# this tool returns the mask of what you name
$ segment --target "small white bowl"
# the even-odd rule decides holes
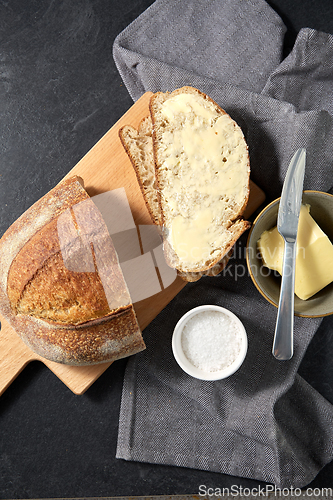
[[[223,379],[235,373],[242,364],[246,356],[248,344],[246,331],[242,323],[237,316],[230,311],[222,307],[214,305],[204,305],[195,308],[187,312],[177,323],[173,333],[172,342],[172,349],[174,357],[181,368],[189,375],[197,379],[211,381]],[[183,330],[186,324],[193,316],[201,314],[208,311],[213,311],[221,313],[231,318],[234,324],[237,325],[241,339],[241,345],[240,350],[235,359],[230,365],[222,369],[214,371],[205,371],[191,363],[184,353],[182,346],[182,336]]]

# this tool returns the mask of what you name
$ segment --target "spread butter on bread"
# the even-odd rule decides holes
[[[145,348],[141,333],[126,284],[122,274],[117,255],[100,212],[84,189],[82,179],[75,176],[60,183],[25,212],[6,232],[0,240],[0,309],[4,316],[24,342],[35,352],[41,356],[55,362],[80,366],[109,362],[137,353]],[[77,224],[80,216],[84,221],[84,227]],[[60,229],[66,237],[60,237]],[[66,255],[70,255],[70,259],[66,262]]]
[[[248,202],[250,170],[248,148],[242,130],[230,116],[205,94],[191,87],[184,87],[169,93],[158,92],[150,98],[150,111],[153,127],[153,143],[157,188],[161,210],[166,260],[170,266],[182,272],[199,272],[211,268],[223,258],[250,224],[241,218]]]
[[[157,190],[157,186],[154,160],[151,117],[147,116],[140,121],[138,129],[130,125],[123,126],[119,131],[119,137],[131,162],[137,177],[138,182],[147,208],[153,223],[160,226],[162,225],[162,215]],[[230,254],[228,253],[216,264],[211,268],[207,270],[199,272],[183,272],[178,270],[177,273],[184,281],[191,282],[198,281],[203,275],[212,276],[218,275],[223,269],[229,260]]]

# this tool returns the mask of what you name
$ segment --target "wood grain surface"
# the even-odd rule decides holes
[[[118,137],[119,128],[124,125],[130,125],[137,127],[141,119],[149,114],[148,105],[151,93],[145,93],[99,141],[66,176],[78,175],[83,178],[85,187],[89,195],[94,196],[118,188],[124,188],[130,205],[134,220],[137,225],[143,225],[152,224],[137,182],[135,173]],[[28,363],[34,360],[42,361],[74,394],[83,394],[104,371],[109,367],[111,363],[106,363],[85,367],[77,367],[64,365],[46,360],[30,350],[21,340],[5,319],[0,315],[1,326],[0,339],[0,396]],[[135,303],[134,306],[140,327],[142,331],[175,296],[186,284],[183,280],[177,278],[172,284],[153,296]],[[265,200],[265,196],[262,190],[251,181],[250,186],[250,198],[244,217],[248,218]]]

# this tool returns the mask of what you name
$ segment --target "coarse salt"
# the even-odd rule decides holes
[[[212,311],[206,311],[196,314],[187,321],[182,331],[181,340],[182,349],[189,362],[196,367],[206,372],[212,372],[222,370],[230,366],[237,358],[241,350],[243,339],[238,323],[235,319],[222,312]]]

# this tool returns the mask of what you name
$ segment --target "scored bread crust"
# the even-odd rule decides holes
[[[76,176],[60,183],[25,212],[6,232],[0,240],[0,308],[1,312],[24,342],[35,352],[43,357],[56,362],[81,366],[109,362],[142,351],[145,347],[133,307],[130,302],[127,288],[120,269],[115,250],[112,255],[112,263],[116,278],[115,288],[119,294],[118,306],[111,310],[98,272],[92,271],[72,271],[65,266],[56,226],[60,217],[71,216],[71,208],[85,201],[87,210],[94,205],[84,188],[82,179]],[[96,220],[87,218],[92,223],[91,231],[96,230]],[[100,215],[99,224],[104,224]]]
[[[135,172],[139,186],[141,191],[147,208],[153,223],[162,227],[162,216],[157,187],[153,149],[153,138],[152,140],[153,131],[151,117],[147,116],[141,120],[137,130],[133,126],[127,125],[123,126],[119,131],[119,136],[123,146],[130,160]],[[205,271],[197,272],[184,272],[177,270],[178,276],[185,281],[190,282],[198,281],[203,276],[215,276],[221,273],[231,256],[227,254],[217,263],[211,268]]]
[[[169,208],[168,201],[163,201],[163,152],[164,154],[163,133],[167,130],[172,129],[172,125],[168,128],[168,118],[161,116],[160,111],[162,105],[166,100],[171,99],[180,94],[193,94],[197,96],[214,109],[217,116],[224,116],[228,118],[233,125],[234,128],[241,132],[239,126],[232,119],[220,106],[208,96],[197,89],[188,86],[177,89],[172,92],[157,92],[151,97],[149,106],[153,127],[153,145],[157,188],[162,219],[165,255],[168,264],[183,273],[198,272],[205,271],[212,268],[231,251],[235,243],[242,234],[250,227],[250,223],[242,219],[241,217],[247,205],[249,196],[250,167],[248,149],[244,137],[241,133],[246,154],[246,158],[247,178],[246,185],[240,187],[243,191],[243,198],[241,206],[231,202],[228,207],[229,215],[221,231],[224,231],[227,239],[223,247],[220,246],[214,250],[212,257],[195,263],[190,265],[183,263],[177,254],[170,239],[170,218],[167,217],[167,212]]]

